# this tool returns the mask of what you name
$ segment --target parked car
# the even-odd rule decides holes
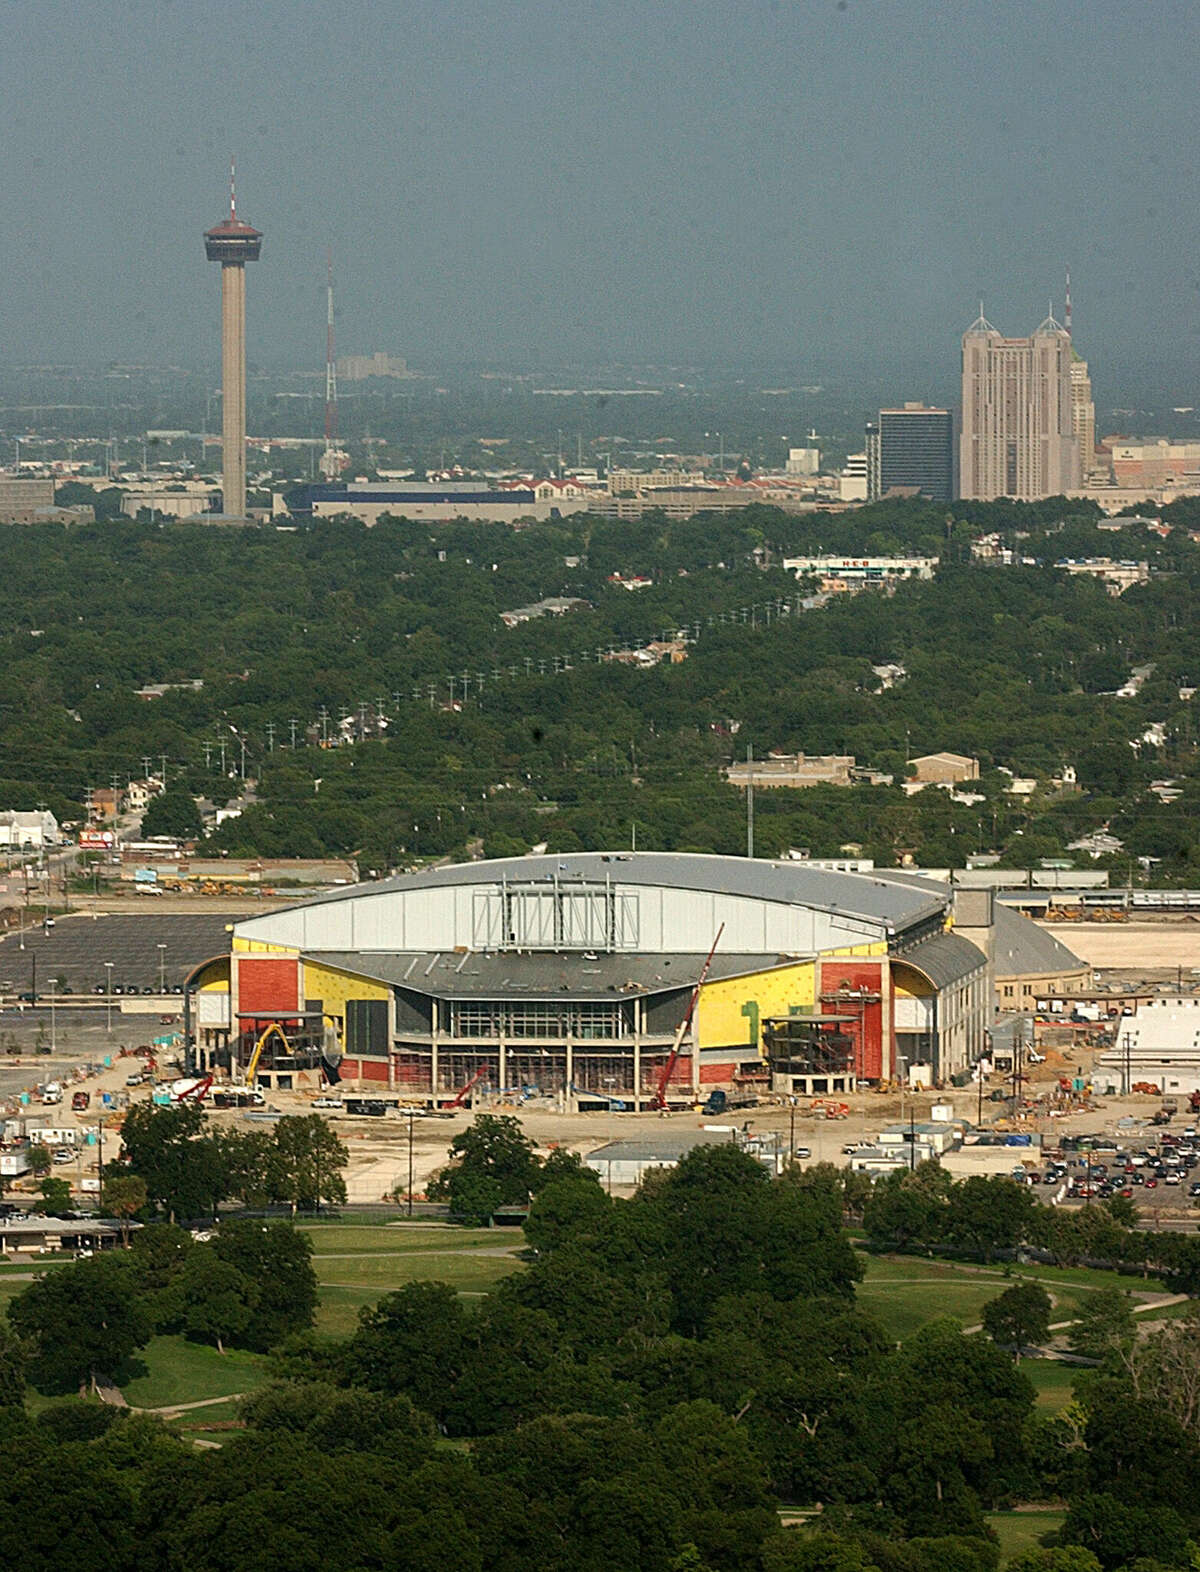
[[[76,1112],[81,1112],[87,1110],[90,1104],[91,1096],[89,1092],[85,1091],[76,1091],[72,1096],[72,1110]]]
[[[75,1153],[67,1148],[60,1148],[54,1152],[52,1161],[56,1165],[62,1165],[72,1163],[75,1159]]]
[[[344,1108],[344,1104],[342,1099],[335,1097],[322,1096],[315,1099],[312,1105],[313,1108],[329,1110]]]

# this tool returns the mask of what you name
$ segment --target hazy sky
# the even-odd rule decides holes
[[[1095,367],[1188,367],[1200,346],[1198,0],[335,0],[0,0],[7,44],[0,69],[3,306],[0,361],[125,359],[200,365],[217,359],[218,267],[205,263],[200,234],[224,215],[227,156],[237,152],[240,213],[265,232],[262,260],[248,270],[249,358],[284,365],[324,359],[324,253],[334,248],[340,350],[386,349],[422,361],[775,360],[801,380],[813,368],[946,366],[980,299],[1003,332],[1030,332],[1072,267],[1076,340]]]

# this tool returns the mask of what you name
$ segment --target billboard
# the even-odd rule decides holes
[[[114,832],[110,831],[87,828],[80,831],[78,835],[78,844],[80,848],[98,850],[111,850],[115,842]]]

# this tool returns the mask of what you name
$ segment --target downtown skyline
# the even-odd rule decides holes
[[[1074,272],[1076,332],[1096,367],[1187,372],[1197,334],[1195,107],[1185,70],[1200,29],[1194,8],[1170,0],[1147,15],[1111,3],[1058,5],[1048,35],[1044,8],[849,3],[735,6],[729,0],[665,1],[651,30],[633,4],[530,6],[507,18],[464,0],[438,10],[366,0],[300,9],[272,0],[161,9],[134,3],[132,28],[114,36],[103,5],[72,8],[77,60],[51,47],[66,11],[11,7],[16,48],[5,61],[6,199],[20,219],[0,241],[7,281],[2,333],[8,362],[111,359],[191,365],[213,362],[212,287],[192,239],[219,203],[229,153],[236,152],[246,209],[276,239],[257,280],[246,349],[251,364],[302,365],[321,361],[326,251],[338,270],[338,347],[446,362],[771,364],[907,375],[949,370],[981,294],[991,321],[1023,323],[1048,295],[1059,305],[1065,268]],[[229,92],[212,97],[215,60],[229,73]]]

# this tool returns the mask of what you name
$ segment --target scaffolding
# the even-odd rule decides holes
[[[791,1015],[768,1018],[762,1024],[763,1043],[774,1090],[808,1094],[851,1090],[855,1073],[856,1038],[842,1029],[848,1024],[846,1016]]]

